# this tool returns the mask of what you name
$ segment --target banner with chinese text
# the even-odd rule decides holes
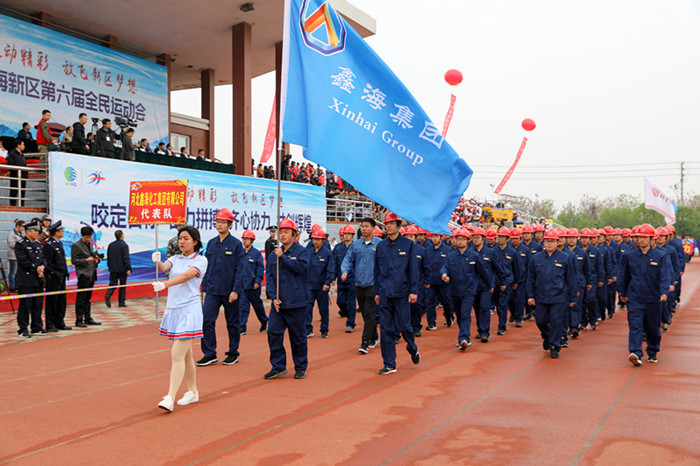
[[[44,27],[0,15],[0,98],[3,103],[0,107],[0,136],[16,136],[24,121],[29,122],[36,134],[34,126],[39,122],[43,108],[52,111],[51,121],[68,126],[77,121],[79,113],[85,112],[89,117],[114,119],[115,115],[137,120],[136,139],[147,138],[152,145],[168,139],[168,94],[167,71],[165,67],[106,47],[72,37]],[[90,119],[86,125],[86,133],[91,131]],[[118,129],[114,122],[112,129]]]
[[[186,204],[188,180],[163,180],[161,181],[134,181],[130,182],[128,224],[135,224],[146,225],[155,224],[166,225],[184,223],[187,213]]]
[[[282,182],[282,198],[277,199],[277,184],[275,180],[240,176],[204,171],[62,153],[50,152],[49,157],[49,180],[50,214],[53,220],[62,220],[65,233],[63,243],[67,258],[70,259],[70,245],[80,238],[79,231],[82,226],[91,226],[95,231],[92,247],[98,252],[106,252],[107,246],[115,239],[114,231],[122,230],[130,250],[133,271],[130,280],[153,279],[153,263],[150,258],[154,245],[155,225],[129,225],[128,215],[131,181],[187,180],[185,221],[199,230],[204,244],[216,235],[215,218],[217,211],[225,207],[232,210],[234,220],[231,231],[238,239],[246,228],[252,230],[256,236],[255,247],[264,251],[264,242],[269,236],[267,228],[276,223],[277,202],[280,202],[281,217],[293,219],[302,231],[309,232],[313,224],[319,224],[326,228],[326,211],[325,188],[300,183]],[[159,227],[160,244],[159,248],[164,257],[168,240],[176,235],[174,225]],[[107,261],[99,263],[98,283],[108,283]],[[69,284],[75,284],[75,276],[72,272]],[[305,239],[309,236],[304,232],[301,239]]]

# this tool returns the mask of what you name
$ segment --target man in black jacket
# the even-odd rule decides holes
[[[125,285],[127,280],[127,276],[131,274],[131,266],[129,248],[127,244],[124,240],[124,234],[120,229],[115,232],[116,240],[108,245],[107,254],[108,267],[110,274],[109,286]],[[126,290],[123,286],[118,292],[119,302],[119,307],[127,307],[125,302]],[[115,288],[109,288],[105,295],[105,303],[107,307],[111,307],[111,297],[114,292]]]
[[[85,226],[80,229],[81,238],[72,244],[71,249],[71,259],[76,271],[78,289],[87,289],[92,288],[97,278],[96,268],[99,263],[100,257],[92,250],[92,239],[94,231],[90,226]],[[94,320],[91,315],[91,302],[92,290],[78,292],[76,296],[75,308],[76,310],[76,327],[81,328],[85,328],[89,325],[101,325],[101,323]]]
[[[134,129],[130,127],[123,132],[122,137],[122,159],[124,160],[135,161],[135,148],[131,138],[134,134]]]
[[[16,283],[20,294],[42,293],[44,288],[44,280],[45,262],[41,245],[36,241],[40,228],[37,222],[30,222],[25,225],[25,238],[15,244],[15,252],[18,264],[18,269],[16,277]],[[42,311],[43,296],[21,298],[17,315],[18,333],[20,337],[29,338],[33,335],[48,335],[49,333],[44,329],[41,315]],[[28,332],[31,317],[31,327],[32,335]]]
[[[111,130],[111,120],[106,118],[102,120],[103,127],[98,130],[95,136],[96,152],[98,156],[109,158],[115,158],[114,141],[116,136],[117,136],[115,132]]]
[[[28,175],[28,171],[13,170],[9,170],[10,182],[10,195],[10,206],[23,206],[23,203],[21,199],[26,196],[25,191]],[[23,152],[25,149],[25,141],[19,138],[15,140],[15,148],[9,152],[7,159],[7,165],[27,167],[27,165]],[[18,195],[17,187],[19,186],[20,177],[21,179],[21,196],[20,200],[16,199]]]
[[[73,139],[71,143],[71,148],[74,153],[86,155],[90,153],[90,148],[88,143],[85,137],[85,125],[88,119],[87,115],[84,113],[80,113],[79,117],[79,121],[73,124]]]
[[[66,282],[69,273],[66,260],[65,251],[61,240],[64,235],[64,231],[60,220],[49,226],[48,231],[51,237],[44,242],[43,252],[46,263],[45,276],[46,274],[46,291],[65,291],[66,287]],[[67,303],[65,294],[49,295],[45,298],[46,304],[45,312],[46,322],[46,330],[50,332],[56,332],[59,330],[71,330],[72,328],[65,325],[64,321]]]

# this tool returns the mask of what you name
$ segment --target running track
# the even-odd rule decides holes
[[[456,329],[440,328],[417,339],[423,362],[415,367],[400,343],[397,374],[378,376],[375,372],[382,366],[378,348],[363,356],[356,352],[360,333],[344,334],[344,322],[332,307],[330,339],[309,339],[310,368],[307,380],[293,380],[291,357],[287,360],[291,375],[267,382],[261,376],[269,370],[266,336],[256,332],[242,337],[240,364],[230,366],[216,365],[197,369],[201,402],[166,413],[155,407],[168,388],[169,342],[156,334],[157,323],[56,337],[37,338],[28,343],[0,345],[0,463],[35,464],[338,464],[636,464],[700,464],[700,265],[697,261],[689,264],[684,280],[683,301],[669,332],[663,335],[659,364],[634,368],[627,360],[627,328],[624,310],[602,324],[597,332],[586,332],[554,361],[546,356],[533,321],[483,344],[476,342],[463,354],[455,349]],[[226,342],[222,315],[217,327],[219,346]],[[130,306],[152,306],[152,299],[130,301]],[[93,314],[99,319],[100,304],[94,304]],[[248,329],[258,329],[253,316]]]

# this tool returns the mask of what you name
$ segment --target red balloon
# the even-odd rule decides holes
[[[463,79],[462,73],[456,69],[450,69],[444,74],[444,78],[447,83],[453,86],[455,86],[461,83]]]
[[[531,119],[527,118],[523,120],[521,124],[523,129],[529,132],[535,129],[536,125],[534,121]]]

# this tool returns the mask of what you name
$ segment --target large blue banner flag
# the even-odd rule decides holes
[[[430,231],[449,234],[448,223],[450,216],[469,183],[473,172],[464,160],[459,157],[405,86],[383,61],[331,6],[327,0],[286,0],[281,111],[281,141],[303,146],[305,157],[333,171],[366,195],[403,217]]]

